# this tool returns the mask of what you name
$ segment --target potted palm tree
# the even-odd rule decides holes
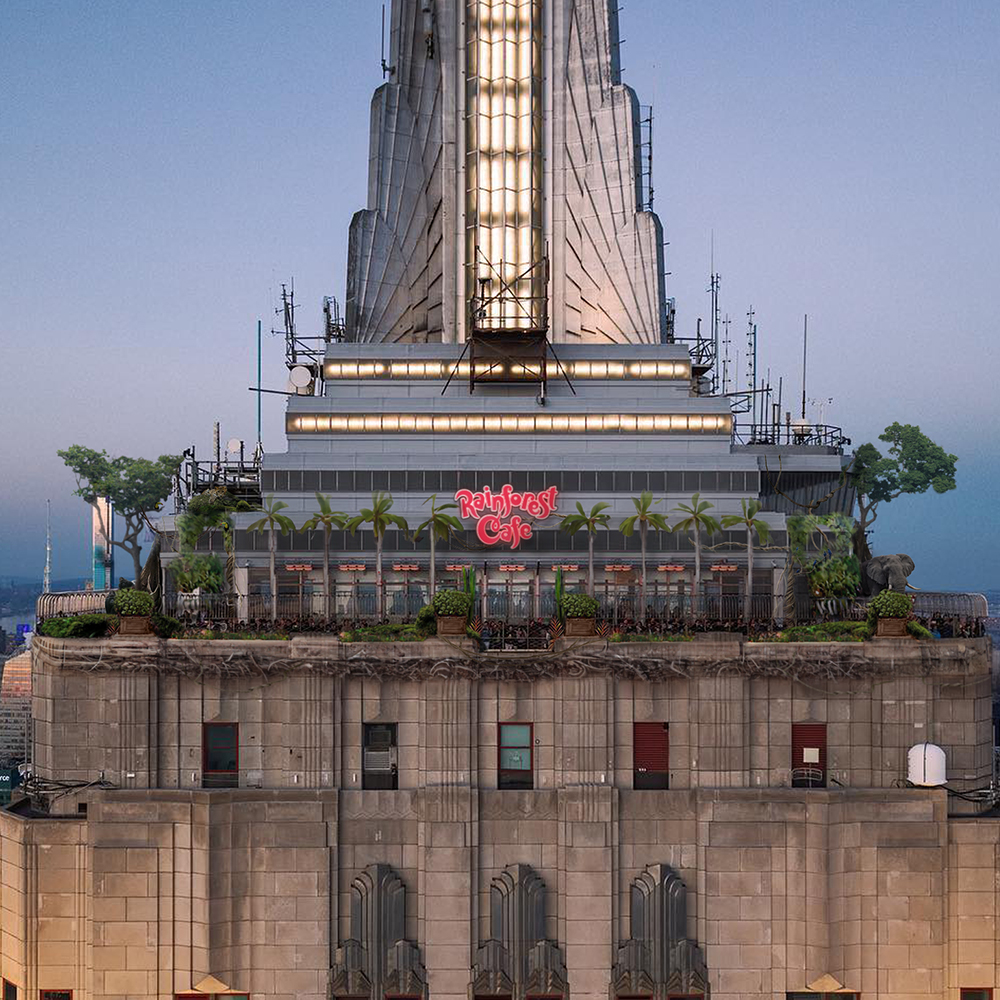
[[[266,498],[266,502],[262,509],[264,516],[248,526],[248,531],[268,531],[269,539],[269,559],[271,602],[271,617],[272,621],[277,619],[277,584],[275,560],[276,556],[276,531],[283,533],[289,533],[295,530],[294,522],[286,515],[279,512],[288,507],[287,503],[273,500],[275,496],[271,495]]]
[[[560,609],[566,620],[566,637],[573,637],[593,636],[595,632],[596,615],[599,607],[598,601],[590,595],[584,594],[565,594],[560,601]]]
[[[670,532],[671,529],[663,515],[652,511],[652,507],[662,502],[662,500],[653,501],[651,492],[643,491],[639,498],[631,498],[636,509],[636,513],[624,519],[618,528],[626,537],[630,537],[638,527],[641,546],[641,564],[640,591],[641,608],[640,619],[644,622],[647,616],[647,569],[646,565],[647,537],[650,528],[656,531]]]
[[[752,616],[753,565],[754,559],[753,534],[755,530],[762,545],[766,545],[769,537],[769,529],[766,523],[756,517],[762,506],[758,499],[752,499],[748,500],[744,498],[741,501],[742,515],[726,515],[722,517],[721,522],[723,527],[731,527],[737,525],[744,527],[747,533],[747,568],[746,587],[744,601],[744,621],[749,622]]]
[[[463,591],[453,590],[444,590],[435,594],[432,603],[437,619],[437,629],[438,635],[465,635],[469,613],[472,606],[472,600],[469,594]]]
[[[439,537],[442,541],[448,538],[452,531],[462,529],[461,521],[454,516],[442,512],[451,509],[457,509],[458,504],[450,503],[436,505],[437,494],[432,494],[423,504],[430,503],[431,509],[430,516],[415,529],[413,541],[417,542],[426,528],[429,532],[430,550],[429,579],[429,591],[432,596],[436,593],[436,541]]]
[[[331,617],[330,553],[330,532],[335,528],[343,530],[347,522],[347,515],[342,512],[332,510],[328,497],[318,492],[316,496],[320,510],[314,514],[303,526],[303,530],[317,530],[322,527],[324,534],[324,562],[323,566],[324,574],[325,617],[328,621]]]
[[[391,495],[384,492],[374,492],[372,498],[372,508],[361,508],[359,513],[347,521],[346,528],[353,535],[362,524],[370,524],[375,537],[376,547],[376,618],[381,621],[384,616],[384,590],[382,568],[382,553],[384,536],[387,529],[393,525],[404,531],[408,531],[407,521],[401,516],[389,513],[394,503]]]
[[[874,596],[868,604],[868,626],[878,638],[903,638],[909,635],[907,626],[912,612],[912,600],[905,592],[886,590]]]
[[[694,541],[695,556],[694,595],[694,606],[692,610],[696,612],[701,610],[701,534],[704,530],[708,536],[721,532],[721,527],[714,517],[704,512],[715,506],[707,501],[700,501],[700,493],[694,493],[690,505],[680,504],[671,511],[685,515],[680,522],[674,526],[674,530],[690,530]]]
[[[610,514],[601,513],[612,505],[604,502],[593,505],[588,515],[578,500],[576,506],[578,511],[566,514],[561,518],[560,529],[571,536],[575,535],[579,530],[584,529],[588,532],[588,582],[587,593],[591,598],[594,593],[594,536],[599,529],[609,529]]]

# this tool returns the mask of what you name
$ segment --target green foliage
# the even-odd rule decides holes
[[[667,635],[651,634],[634,634],[614,632],[609,637],[609,642],[616,643],[629,642],[646,643],[689,642],[693,641],[693,634],[671,634]]]
[[[934,636],[932,632],[915,620],[909,620],[906,627],[909,634],[915,638],[920,639],[933,639]]]
[[[279,533],[288,533],[295,530],[295,524],[289,517],[279,513],[290,505],[282,501],[275,501],[273,495],[269,495],[261,510],[264,516],[246,527],[248,531],[262,532],[267,531],[273,535],[276,528]]]
[[[419,630],[415,624],[378,624],[345,631],[341,633],[340,637],[343,642],[416,642],[425,640],[426,635]]]
[[[910,618],[912,607],[911,599],[906,593],[890,590],[885,590],[871,598],[868,607],[867,624],[874,630],[878,618]]]
[[[135,589],[125,589],[118,591],[115,597],[115,609],[118,614],[124,616],[148,616],[152,613],[154,601],[153,594]]]
[[[469,598],[469,614],[472,610],[476,605],[476,576],[473,567],[467,567],[462,571],[463,587],[463,591]]]
[[[179,637],[183,631],[183,625],[178,619],[158,613],[151,614],[151,626],[155,635],[163,639]]]
[[[836,621],[789,627],[783,630],[777,638],[768,641],[793,642],[860,642],[870,637],[870,631],[866,622],[844,621]]]
[[[595,618],[599,609],[599,602],[594,598],[582,593],[571,593],[562,595],[560,603],[560,611],[566,618]]]
[[[447,539],[452,531],[463,531],[463,525],[457,517],[442,512],[451,509],[457,509],[458,505],[454,503],[436,504],[437,494],[432,494],[423,504],[431,503],[431,515],[414,530],[414,541],[418,541],[425,529],[435,538],[442,540]]]
[[[709,536],[721,532],[721,526],[714,517],[704,512],[715,507],[711,502],[700,500],[700,493],[694,493],[689,504],[679,504],[672,511],[685,515],[673,530],[691,531],[696,539],[700,537],[700,533],[704,530]]]
[[[107,614],[89,613],[70,617],[48,618],[39,625],[39,631],[42,635],[59,638],[96,638],[106,636],[112,616]]]
[[[811,591],[818,596],[836,598],[856,596],[860,585],[860,565],[854,553],[853,540],[853,520],[846,515],[837,513],[826,515],[794,515],[787,518],[789,550],[793,566],[800,572],[806,573]]]
[[[208,489],[192,497],[187,503],[187,511],[193,514],[210,516],[228,512],[244,512],[255,511],[259,509],[244,500],[239,499],[230,494],[225,486],[217,486]]]
[[[609,529],[610,515],[602,512],[612,505],[606,502],[595,504],[588,514],[578,500],[576,506],[578,511],[565,514],[560,521],[560,529],[572,536],[580,530],[586,530],[589,534],[594,534],[600,529]]]
[[[414,623],[417,629],[425,635],[435,635],[437,631],[437,624],[435,611],[432,605],[426,605],[420,609],[416,616]]]
[[[641,529],[651,527],[655,530],[670,532],[671,529],[664,515],[651,511],[652,507],[662,502],[662,499],[653,501],[651,491],[643,491],[639,498],[631,497],[636,513],[622,520],[618,529],[627,537],[632,535],[637,527]]]
[[[755,518],[763,506],[758,499],[741,498],[742,515],[724,515],[721,520],[722,527],[743,526],[750,535],[755,531],[761,543],[766,544],[769,538],[769,529],[767,524],[762,520]]]
[[[380,542],[388,528],[393,525],[404,531],[408,531],[407,521],[402,516],[389,513],[394,502],[390,494],[376,491],[372,496],[372,508],[361,508],[358,514],[348,519],[345,527],[353,535],[362,524],[370,524],[377,541]]]
[[[188,593],[198,590],[208,593],[221,593],[225,584],[225,569],[216,555],[184,554],[170,564],[170,570],[178,591]]]
[[[437,616],[456,616],[468,617],[472,607],[472,600],[467,592],[455,590],[443,590],[434,595],[432,605]]]
[[[328,497],[318,492],[316,497],[320,510],[314,514],[303,526],[303,530],[317,530],[322,529],[328,533],[335,528],[344,529],[347,523],[348,515],[342,512],[332,510]]]

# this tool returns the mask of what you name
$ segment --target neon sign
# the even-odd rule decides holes
[[[516,492],[510,484],[505,484],[499,492],[493,492],[488,486],[476,493],[466,489],[457,491],[453,497],[459,506],[460,518],[474,518],[477,522],[477,538],[488,547],[504,543],[514,549],[518,548],[521,542],[532,537],[532,521],[547,518],[557,510],[557,487],[552,487],[540,492]],[[520,511],[527,515],[527,519],[514,511]]]

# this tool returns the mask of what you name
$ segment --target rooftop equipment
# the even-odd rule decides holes
[[[914,745],[908,752],[908,758],[907,779],[913,785],[923,787],[935,787],[945,785],[947,781],[946,772],[946,756],[944,750],[935,744],[925,742]]]

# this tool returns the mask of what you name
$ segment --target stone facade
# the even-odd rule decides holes
[[[48,813],[21,809],[0,812],[0,975],[32,998],[44,989],[73,989],[74,1000],[172,998],[210,975],[257,1000],[354,996],[562,995],[588,998],[711,992],[715,998],[782,996],[830,975],[846,989],[885,998],[958,998],[959,987],[993,986],[999,978],[996,871],[1000,823],[942,789],[905,788],[906,748],[927,738],[945,747],[952,788],[988,785],[991,760],[988,640],[809,646],[715,643],[604,646],[564,643],[560,653],[485,658],[460,644],[344,645],[329,639],[265,643],[39,639],[34,652],[35,768],[43,779],[73,783],[47,794]],[[653,720],[670,724],[670,790],[634,789],[632,723]],[[238,788],[202,789],[202,723],[239,724]],[[826,722],[828,788],[790,788],[792,723]],[[397,723],[398,789],[362,789],[362,730],[362,723]],[[532,723],[532,788],[498,789],[498,724]]]

